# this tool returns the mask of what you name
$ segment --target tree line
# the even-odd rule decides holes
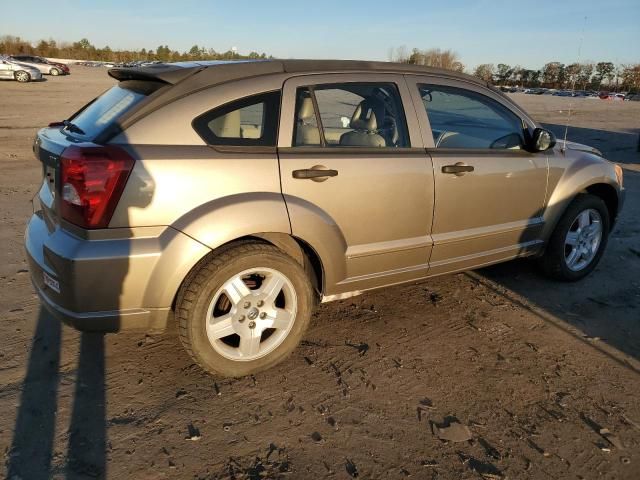
[[[497,85],[506,86],[589,89],[598,90],[605,86],[609,89],[640,91],[640,63],[621,65],[615,65],[611,62],[584,62],[567,65],[553,60],[537,70],[500,63],[496,65],[488,63],[478,65],[471,73],[477,77]],[[135,61],[160,61],[169,62],[195,60],[229,60],[274,58],[266,54],[253,51],[244,56],[233,49],[222,52],[196,45],[183,52],[171,49],[168,45],[161,45],[155,48],[135,50],[114,50],[107,46],[101,48],[95,47],[86,37],[76,42],[57,42],[53,39],[40,41],[34,44],[16,36],[5,35],[0,38],[0,54],[22,54],[37,55],[45,57],[121,63]],[[461,72],[465,71],[465,66],[456,52],[437,48],[422,50],[414,47],[410,52],[405,46],[389,49],[388,58],[391,61],[442,68]]]
[[[566,65],[560,62],[554,61],[546,64],[539,70],[529,69],[517,65],[513,66],[502,63],[496,65],[488,63],[478,65],[471,73],[475,76],[487,82],[502,86],[536,87],[557,88],[561,89],[570,88],[585,90],[598,90],[602,88],[640,92],[640,63],[621,65],[615,65],[611,62],[585,62]],[[388,59],[391,61],[442,68],[462,72],[466,70],[457,53],[451,50],[432,49],[422,50],[415,48],[409,51],[405,46],[389,49]]]
[[[0,38],[0,54],[19,55],[17,54],[32,55],[54,58],[65,58],[78,60],[112,62],[118,63],[136,61],[159,61],[170,62],[194,60],[223,60],[262,59],[267,58],[267,54],[253,51],[245,56],[232,49],[223,52],[219,52],[211,48],[207,48],[195,45],[188,51],[181,52],[170,48],[166,45],[161,45],[155,48],[135,50],[114,50],[107,46],[99,48],[90,43],[88,39],[84,38],[76,42],[57,42],[53,39],[40,41],[34,44],[16,36],[5,35]]]
[[[541,87],[565,89],[598,90],[603,88],[636,92],[640,90],[640,64],[615,65],[611,62],[592,62],[574,63],[567,65],[556,61],[545,64],[539,71],[501,63],[495,66],[491,64],[481,64],[474,69],[473,75],[486,81],[503,86]]]

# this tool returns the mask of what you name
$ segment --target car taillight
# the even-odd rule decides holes
[[[61,170],[61,200],[60,205],[62,218],[74,224],[87,229],[107,228],[134,164],[134,160],[121,148],[113,146],[70,146],[63,153],[60,160]]]

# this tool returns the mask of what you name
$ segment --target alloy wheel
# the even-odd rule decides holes
[[[564,252],[565,254],[565,262],[568,268],[575,272],[582,270],[588,266],[596,256],[602,239],[603,230],[602,227],[602,219],[599,212],[594,209],[586,209],[579,213],[572,223],[566,236]]]
[[[216,352],[229,359],[237,361],[252,361],[267,355],[277,348],[286,338],[295,321],[297,310],[297,297],[292,282],[281,272],[268,268],[251,268],[229,278],[215,294],[207,310],[206,332],[210,343]]]

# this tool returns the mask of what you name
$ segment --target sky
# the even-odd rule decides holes
[[[127,49],[154,48],[162,44],[183,52],[195,44],[223,52],[235,46],[240,53],[265,52],[279,58],[320,58],[387,60],[391,47],[453,49],[469,69],[481,63],[504,63],[538,69],[547,62],[610,61],[617,63],[640,63],[640,0],[531,0],[393,0],[301,0],[297,1],[209,0],[111,0],[107,1],[65,0],[48,1],[25,0],[16,1],[0,0],[1,21],[0,35],[16,35],[31,41],[53,38],[58,41],[77,41],[86,36],[95,46]]]

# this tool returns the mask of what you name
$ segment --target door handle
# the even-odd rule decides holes
[[[315,166],[309,169],[304,169],[294,170],[292,173],[293,178],[298,179],[310,179],[317,182],[325,181],[330,177],[334,177],[338,175],[338,171],[321,166]]]
[[[468,165],[463,162],[457,162],[456,164],[443,166],[441,169],[442,173],[453,174],[457,176],[461,176],[468,172],[474,171],[474,166]]]

